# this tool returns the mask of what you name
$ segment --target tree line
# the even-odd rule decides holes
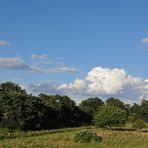
[[[54,95],[40,94],[36,96],[29,94],[18,85],[12,82],[6,82],[0,84],[0,127],[9,128],[9,129],[32,130],[55,129],[59,128],[70,127],[76,127],[84,125],[92,125],[94,124],[99,127],[113,126],[117,126],[125,123],[126,122],[133,122],[139,119],[144,120],[142,121],[148,122],[148,100],[144,100],[139,104],[134,103],[132,106],[128,104],[124,104],[123,102],[116,98],[110,98],[103,102],[100,98],[96,97],[87,99],[83,101],[78,105],[72,100],[68,96]]]

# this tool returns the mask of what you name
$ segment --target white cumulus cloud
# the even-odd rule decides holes
[[[82,96],[96,96],[109,97],[113,96],[115,97],[119,97],[124,100],[131,101],[137,101],[148,96],[148,80],[142,80],[141,78],[132,76],[127,74],[124,69],[114,68],[114,69],[99,67],[95,67],[90,71],[84,79],[77,79],[72,83],[68,83],[60,85],[59,88],[60,89],[64,92],[73,96],[76,94]]]

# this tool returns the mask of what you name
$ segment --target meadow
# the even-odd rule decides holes
[[[6,139],[0,140],[0,148],[147,148],[148,146],[148,134],[147,132],[133,131],[122,131],[106,130],[94,128],[90,129],[97,133],[97,135],[102,136],[103,139],[101,143],[94,142],[90,143],[84,143],[76,142],[74,141],[74,137],[77,132],[85,130],[85,128],[69,128],[67,129],[56,130],[48,131],[43,131],[26,133],[26,135],[28,134],[29,136],[19,135],[21,133],[18,133],[18,137],[17,137],[10,139]]]

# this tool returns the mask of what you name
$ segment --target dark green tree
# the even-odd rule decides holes
[[[139,115],[141,119],[142,119],[146,122],[148,122],[148,100],[144,100],[146,99],[142,100],[141,106],[140,115]]]
[[[106,105],[120,107],[118,108],[124,109],[124,103],[119,100],[120,99],[114,98],[108,98],[110,99],[106,100]]]
[[[2,114],[1,122],[1,126],[3,126],[9,128],[16,128],[26,130],[41,129],[45,111],[44,103],[37,97],[31,96],[33,95],[29,95],[24,91],[26,90],[22,90],[20,86],[11,82],[5,82],[7,83],[2,83],[0,86],[0,106]]]
[[[79,104],[80,109],[85,112],[92,116],[93,117],[96,112],[100,110],[100,107],[104,105],[104,102],[100,99],[97,97],[93,98],[89,98],[83,101]]]
[[[132,115],[135,117],[137,118],[135,119],[141,119],[145,121],[146,122],[148,122],[148,100],[144,100],[146,99],[142,100],[141,104],[140,105],[135,103],[133,105],[131,108],[131,110],[130,110]]]
[[[58,128],[63,127],[69,127],[78,126],[82,124],[88,116],[79,109],[76,105],[76,103],[67,96],[56,95],[52,95],[40,94],[39,97],[45,102],[46,106],[51,107],[56,112],[54,117],[55,117],[56,120],[55,121],[56,125]]]

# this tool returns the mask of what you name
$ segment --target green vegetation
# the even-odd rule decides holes
[[[102,142],[98,143],[98,142],[87,143],[75,142],[74,138],[78,131],[76,130],[73,131],[73,128],[70,132],[70,128],[68,131],[59,132],[55,133],[49,133],[46,131],[47,133],[42,135],[35,136],[29,137],[23,137],[11,139],[1,140],[0,143],[0,147],[5,148],[14,148],[12,147],[19,148],[35,148],[33,147],[40,148],[48,148],[46,147],[53,148],[84,148],[82,147],[89,148],[130,148],[128,147],[135,148],[147,148],[148,142],[148,134],[143,132],[139,132],[133,131],[134,132],[128,131],[116,131],[108,130],[96,129],[92,129],[93,132],[102,137]]]
[[[126,112],[123,110],[115,106],[103,106],[99,113],[95,115],[97,116],[94,117],[94,120],[96,127],[107,127],[107,126],[111,128],[111,127],[121,125],[125,123],[126,119]]]
[[[141,130],[142,128],[146,128],[147,127],[145,122],[141,119],[138,119],[134,122],[133,127]]]
[[[96,97],[94,98],[89,98],[83,101],[79,104],[80,109],[85,112],[89,114],[91,116],[93,116],[96,112],[100,110],[100,107],[104,105],[104,102],[100,99]]]
[[[95,142],[101,142],[102,141],[102,137],[98,136],[95,132],[89,130],[85,130],[83,131],[82,131],[78,133],[76,133],[74,138],[75,142],[82,142],[86,143]]]

